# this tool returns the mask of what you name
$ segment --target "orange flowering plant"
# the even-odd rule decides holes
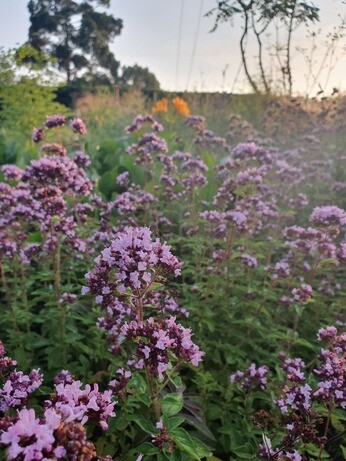
[[[168,108],[168,102],[167,98],[163,98],[159,100],[152,106],[152,109],[151,109],[153,113],[167,112]]]
[[[172,102],[173,102],[174,110],[179,114],[183,116],[187,116],[190,114],[190,110],[186,101],[179,97],[175,97]]]
[[[190,110],[188,105],[186,101],[179,97],[175,97],[172,101],[174,112],[182,116],[187,116],[190,114]],[[152,106],[151,111],[154,113],[159,113],[168,112],[168,100],[167,98],[163,98],[157,101],[156,101],[154,105]]]

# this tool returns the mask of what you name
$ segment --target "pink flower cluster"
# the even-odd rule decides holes
[[[203,354],[191,339],[191,331],[176,323],[174,317],[164,317],[171,313],[188,315],[187,311],[179,307],[174,298],[169,296],[169,292],[149,290],[154,283],[165,283],[169,275],[178,276],[181,270],[181,264],[171,252],[169,246],[161,243],[158,239],[152,240],[150,228],[138,228],[128,227],[122,232],[118,232],[110,247],[104,249],[95,260],[96,266],[86,275],[87,285],[81,290],[84,294],[90,292],[105,311],[105,315],[98,320],[98,326],[106,332],[112,353],[118,353],[124,340],[127,344],[134,343],[136,351],[127,364],[138,369],[146,368],[150,373],[162,379],[172,359],[189,363],[197,366]],[[151,317],[146,320],[146,312],[155,308],[161,319],[156,321]],[[125,374],[116,385],[123,392],[122,384],[126,385]]]
[[[87,154],[80,150],[76,151],[73,161],[80,167],[85,169],[89,167],[91,164],[91,162],[89,157]]]
[[[154,119],[151,114],[142,115],[138,114],[135,118],[132,123],[125,128],[125,132],[128,133],[132,133],[138,131],[142,128],[144,124],[149,124],[154,132],[159,132],[164,130],[163,126]]]
[[[50,401],[46,402],[47,407],[55,409],[58,413],[63,415],[65,422],[77,421],[84,425],[89,419],[97,422],[105,430],[108,428],[107,419],[115,416],[114,410],[115,402],[111,402],[113,394],[111,390],[107,390],[102,393],[100,392],[97,383],[92,386],[87,384],[83,390],[81,381],[74,381],[71,383],[60,383],[55,386],[55,392]]]
[[[0,412],[6,413],[11,408],[22,408],[27,404],[30,394],[40,387],[43,381],[43,377],[38,370],[33,370],[27,375],[21,371],[13,370],[12,369],[16,364],[16,362],[10,358],[5,356],[5,350],[0,340],[0,377],[2,382],[0,388]]]
[[[68,370],[62,370],[55,380],[55,393],[51,394],[51,399],[46,401],[41,416],[37,415],[34,409],[25,408],[29,401],[29,395],[41,386],[43,378],[35,369],[27,375],[20,371],[10,371],[16,362],[5,356],[5,351],[0,340],[0,376],[4,382],[0,390],[0,412],[5,413],[4,417],[0,419],[0,447],[6,449],[6,459],[20,461],[47,460],[61,460],[66,459],[78,461],[82,459],[92,461],[97,457],[94,445],[88,441],[84,426],[89,419],[97,422],[104,430],[108,428],[107,419],[115,416],[114,409],[113,392],[109,390],[100,393],[97,384],[87,385],[82,390],[82,382],[74,381]],[[11,408],[18,408],[17,413],[10,412],[6,414]],[[106,457],[103,461],[111,461],[111,457]]]
[[[145,295],[144,304],[147,305],[152,306],[156,308],[160,312],[164,314],[168,314],[177,316],[178,315],[185,317],[189,317],[189,312],[185,309],[180,306],[174,298],[167,293],[162,292],[158,291],[150,291]]]
[[[105,307],[109,304],[108,299],[116,291],[121,294],[126,292],[128,288],[135,294],[143,293],[152,283],[170,275],[179,276],[181,269],[181,265],[175,256],[171,253],[170,248],[167,244],[161,244],[158,238],[153,241],[151,237],[151,232],[149,228],[133,228],[129,227],[117,235],[117,238],[112,241],[110,247],[105,248],[95,260],[96,265],[90,272],[86,274],[87,281],[87,285],[83,290],[84,294],[89,291],[96,296],[95,301],[98,303],[102,303]]]
[[[335,206],[324,206],[322,207],[316,207],[313,211],[310,217],[310,221],[317,227],[323,227],[338,226],[338,227],[346,225],[346,211]]]
[[[118,369],[116,373],[117,377],[109,382],[109,386],[113,393],[115,395],[119,398],[117,399],[122,399],[126,393],[126,387],[128,382],[132,375],[131,371],[122,368]]]
[[[191,115],[185,118],[185,124],[192,129],[198,132],[200,132],[204,130],[205,128],[205,117],[201,116],[195,116]]]
[[[120,194],[116,197],[114,201],[109,204],[110,207],[116,208],[118,212],[122,215],[128,213],[134,213],[140,210],[145,210],[149,208],[151,204],[156,201],[155,197],[151,194],[144,191],[138,186],[132,185],[127,191]]]
[[[54,156],[45,156],[40,159],[32,161],[30,165],[25,169],[22,180],[30,184],[32,188],[44,187],[51,185],[59,188],[64,193],[68,195],[72,195],[76,193],[83,195],[88,195],[93,186],[89,179],[87,177],[84,170],[78,167],[76,163],[68,157]]]
[[[183,196],[189,196],[199,187],[204,187],[207,183],[206,173],[208,169],[207,165],[198,157],[194,157],[188,152],[184,153],[177,150],[173,155],[160,155],[159,159],[163,167],[163,171],[159,179],[162,185],[164,195],[171,200],[181,200]]]
[[[224,237],[230,229],[234,227],[236,229],[240,232],[245,232],[249,230],[248,223],[249,225],[248,219],[249,215],[247,211],[230,210],[225,212],[219,212],[215,210],[200,212],[200,217],[205,220],[212,225],[212,232],[214,236],[219,237]]]
[[[18,412],[15,418],[0,435],[0,445],[7,447],[7,460],[23,461],[44,460],[66,460],[77,461],[81,460],[90,461],[97,459],[99,461],[112,461],[109,456],[104,458],[98,457],[93,443],[88,441],[84,427],[80,424],[72,422],[68,423],[64,421],[63,416],[52,409],[48,408],[44,411],[42,417],[38,417],[33,409],[28,409],[24,408]]]
[[[46,410],[44,414],[43,418],[37,418],[34,410],[25,408],[18,412],[16,420],[0,435],[0,444],[8,447],[7,452],[7,460],[28,461],[43,459],[62,459],[66,454],[66,449],[61,445],[55,446],[55,438],[54,433],[59,427],[62,417],[53,410]]]
[[[1,204],[0,209],[2,218],[0,222],[0,253],[7,258],[13,258],[17,253],[23,265],[29,265],[33,257],[41,251],[48,252],[54,251],[58,241],[58,235],[63,234],[66,238],[66,243],[75,250],[82,253],[86,250],[85,243],[77,235],[79,223],[86,220],[86,207],[93,209],[90,204],[74,203],[78,199],[89,195],[93,185],[86,175],[84,168],[90,165],[89,157],[81,151],[76,151],[74,161],[66,156],[66,152],[61,144],[50,143],[43,146],[43,151],[48,153],[37,160],[33,160],[23,171],[12,165],[6,165],[2,168],[5,178],[10,181],[17,181],[14,185],[0,183],[0,190]],[[66,117],[55,115],[47,118],[46,125],[47,129],[64,126]],[[31,244],[26,244],[27,234],[34,230],[42,233],[43,245]]]
[[[217,177],[219,181],[219,187],[212,200],[213,208],[200,213],[201,218],[209,223],[208,228],[213,235],[218,238],[229,238],[231,234],[234,238],[238,233],[252,235],[257,235],[265,226],[269,226],[272,219],[278,217],[276,200],[266,180],[266,176],[270,173],[275,153],[258,146],[254,143],[239,144],[230,150],[230,156],[226,161],[217,167]]]
[[[277,400],[275,403],[280,409],[283,414],[287,414],[290,410],[300,410],[304,411],[308,410],[311,406],[311,388],[308,384],[300,385],[295,384],[291,387],[284,387],[283,391],[285,395],[282,399]]]
[[[194,143],[197,145],[208,146],[213,146],[225,148],[227,147],[226,139],[222,137],[216,136],[212,130],[201,130],[198,134],[194,139]]]
[[[0,411],[5,412],[12,408],[21,408],[27,404],[30,394],[40,387],[43,381],[43,376],[36,370],[32,370],[27,376],[21,371],[16,371],[16,370],[9,373],[0,390]]]
[[[0,168],[6,181],[18,181],[22,178],[24,171],[20,168],[15,165],[9,165],[4,165]]]
[[[187,362],[197,367],[203,355],[198,346],[193,343],[191,339],[191,330],[175,323],[175,317],[171,317],[163,321],[155,321],[152,317],[145,321],[132,321],[122,327],[121,331],[126,339],[136,341],[136,352],[128,364],[140,370],[146,365],[152,374],[157,376],[162,380],[168,364],[170,360],[170,354],[173,353],[177,360]]]
[[[45,124],[45,127],[48,129],[64,126],[66,122],[66,117],[62,115],[56,114],[54,115],[47,116]]]
[[[58,114],[53,115],[47,116],[46,120],[44,124],[44,128],[40,127],[38,128],[34,128],[32,135],[32,140],[36,143],[43,141],[45,133],[44,129],[49,130],[57,128],[64,127],[66,123],[66,116]],[[73,132],[82,135],[87,135],[87,130],[85,124],[81,118],[75,118],[70,121],[69,125]],[[56,147],[60,147],[57,144]]]
[[[254,257],[246,253],[245,253],[240,256],[240,259],[243,265],[252,268],[256,268],[257,266],[257,259]]]
[[[304,303],[310,300],[312,296],[313,291],[311,286],[307,284],[303,284],[298,288],[294,288],[292,291],[293,296],[295,301],[300,303]]]
[[[9,357],[5,356],[6,351],[1,340],[0,341],[0,374],[2,377],[6,376],[11,368],[12,367],[14,367],[17,363],[16,361]]]
[[[157,135],[153,132],[149,132],[144,134],[138,141],[138,142],[131,145],[125,150],[128,155],[136,155],[135,164],[147,164],[152,163],[154,159],[153,154],[168,153],[168,148],[165,140]]]
[[[70,121],[70,125],[73,131],[78,134],[82,135],[86,135],[87,134],[87,130],[85,124],[81,118],[75,118]]]
[[[286,379],[291,383],[290,387],[286,385],[283,387],[284,397],[275,402],[283,414],[287,414],[288,412],[293,410],[308,411],[311,406],[311,394],[312,388],[307,384],[302,384],[307,380],[304,373],[305,363],[299,358],[292,359],[290,358],[286,358],[282,353],[279,356],[282,362],[281,367],[286,373]]]
[[[299,287],[291,287],[291,297],[281,296],[284,305],[290,305],[295,301],[299,303],[305,303],[312,297],[314,288],[330,297],[340,286],[336,280],[336,284],[331,277],[326,277],[321,280],[317,288],[311,286],[317,272],[323,265],[323,260],[329,260],[329,263],[333,262],[336,268],[339,264],[344,264],[346,257],[344,259],[344,242],[338,243],[336,238],[340,232],[342,224],[342,218],[344,211],[336,207],[320,207],[314,209],[310,219],[316,227],[309,227],[305,228],[297,225],[290,226],[283,229],[282,234],[285,240],[284,244],[288,250],[281,260],[274,265],[276,266],[266,269],[274,273],[272,278],[287,289],[288,283],[279,279],[291,277],[291,280],[295,280],[302,283]],[[307,279],[307,283],[303,282]]]
[[[319,330],[317,336],[319,341],[326,343],[328,349],[322,349],[319,356],[320,366],[312,371],[319,379],[317,389],[306,383],[307,379],[304,372],[305,365],[301,358],[287,358],[283,353],[278,356],[281,361],[281,368],[285,373],[286,382],[282,388],[283,396],[274,402],[282,412],[282,420],[285,424],[286,428],[285,434],[280,443],[281,448],[271,449],[270,441],[266,436],[266,444],[260,445],[260,456],[264,459],[304,459],[292,449],[297,446],[299,439],[306,444],[311,443],[322,449],[325,444],[325,438],[320,435],[319,426],[321,422],[321,417],[314,408],[314,403],[325,403],[331,411],[336,407],[346,408],[345,378],[346,376],[345,369],[346,333],[338,335],[336,327],[329,326]],[[313,382],[310,375],[309,382]]]
[[[156,446],[162,451],[164,450],[168,453],[169,453],[173,450],[174,444],[174,443],[170,436],[168,435],[166,427],[163,424],[162,420],[160,420],[160,421],[156,423],[156,428],[159,432],[151,435],[151,443]]]
[[[269,372],[269,368],[265,364],[257,368],[253,362],[248,369],[244,372],[238,370],[235,373],[231,374],[229,378],[231,383],[235,383],[235,382],[239,383],[241,388],[248,388],[252,386],[259,386],[262,390],[266,388],[267,382],[266,374]]]
[[[320,329],[318,333],[318,340],[327,344],[328,348],[322,350],[319,356],[320,364],[318,368],[314,369],[314,374],[319,378],[318,389],[313,393],[313,397],[320,401],[329,402],[344,409],[346,408],[346,332],[338,335],[337,330],[334,326],[329,326],[324,329]]]
[[[281,369],[285,371],[287,380],[295,382],[299,382],[304,381],[306,380],[305,375],[303,371],[301,371],[305,369],[305,365],[301,358],[294,358],[296,359],[286,358],[283,354],[278,356],[282,360]]]
[[[259,456],[263,459],[273,460],[278,461],[300,461],[304,458],[295,450],[290,452],[281,450],[278,448],[272,450],[270,441],[267,437],[266,444],[259,444]]]
[[[125,186],[127,184],[129,177],[129,173],[130,172],[126,171],[117,176],[116,180],[116,184],[120,186]]]

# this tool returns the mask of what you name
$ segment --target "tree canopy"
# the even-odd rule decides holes
[[[135,86],[141,90],[152,91],[158,91],[160,88],[160,84],[157,79],[155,75],[146,68],[140,66],[136,64],[132,66],[126,66],[122,69],[121,82],[125,87],[130,86]]]
[[[30,16],[29,38],[28,43],[34,48],[53,58],[54,64],[66,77],[66,81],[69,82],[81,74],[96,74],[100,68],[105,71],[115,80],[118,76],[119,64],[109,46],[112,40],[121,33],[123,25],[122,20],[114,17],[104,11],[100,11],[98,7],[109,7],[110,0],[87,0],[83,1],[71,0],[29,0],[28,5]]]
[[[240,16],[242,21],[242,33],[239,41],[243,67],[248,81],[253,91],[257,93],[263,89],[266,93],[271,91],[271,83],[268,77],[270,70],[266,69],[263,57],[263,37],[268,31],[269,26],[274,24],[283,26],[286,37],[284,45],[276,45],[275,52],[280,68],[284,91],[291,94],[293,85],[292,65],[291,61],[292,57],[292,36],[295,30],[301,25],[310,25],[319,20],[319,9],[312,1],[284,0],[216,0],[217,6],[208,12],[207,16],[214,15],[215,21],[212,31],[215,31],[220,23],[229,22],[232,24],[235,16]],[[250,71],[248,60],[248,53],[246,49],[247,38],[253,34],[257,42],[257,54],[259,75]]]

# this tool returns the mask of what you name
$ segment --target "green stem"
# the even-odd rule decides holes
[[[291,338],[289,342],[288,347],[286,354],[287,357],[289,353],[294,342],[294,338],[297,331],[298,327],[299,320],[302,312],[302,304],[300,303],[298,307],[299,313],[296,313],[294,320],[294,323],[293,328],[291,334]],[[319,255],[316,260],[313,268],[309,276],[308,282],[309,286],[312,282],[315,276],[321,260],[321,255]]]
[[[59,301],[60,297],[60,245],[59,238],[57,242],[57,247],[56,249],[53,253],[53,270],[54,286],[57,302]]]
[[[26,281],[26,274],[22,263],[20,263],[21,286],[22,301],[26,314],[27,318],[26,319],[26,329],[28,333],[30,331],[29,314],[29,310],[27,294]]]
[[[333,410],[332,406],[329,406],[328,409],[328,415],[326,424],[323,436],[326,440],[328,432],[331,419],[332,411]],[[321,458],[322,454],[325,444],[322,444],[320,448],[320,449],[317,461],[321,461]]]
[[[226,253],[227,251],[226,261],[227,265],[226,270],[226,299],[227,307],[229,307],[230,303],[230,264],[231,256],[232,238],[232,231],[227,241],[227,246]]]
[[[1,281],[3,294],[5,299],[6,299],[6,302],[9,306],[9,302],[7,294],[8,294],[8,289],[6,280],[5,271],[3,266],[1,262],[0,261],[0,265]]]
[[[61,282],[60,265],[61,261],[60,250],[60,241],[57,235],[57,246],[53,254],[53,271],[54,287],[59,315],[60,336],[61,346],[62,361],[63,365],[66,365],[66,329],[66,317],[64,305],[63,303],[59,303],[60,295],[60,286]],[[51,234],[53,237],[53,228]]]
[[[18,344],[22,345],[21,344],[20,337],[20,330],[18,326],[16,314],[15,309],[15,307],[11,304],[8,291],[8,287],[6,279],[5,271],[3,266],[0,261],[0,268],[1,276],[2,288],[5,300],[6,303],[9,310],[11,310],[12,315],[12,319],[13,329],[16,333],[16,338],[18,338]]]
[[[147,382],[148,388],[152,402],[152,409],[157,420],[157,421],[160,419],[161,413],[157,395],[157,392],[154,391],[151,378],[149,369],[147,365],[145,365],[146,380]]]
[[[152,401],[152,409],[155,416],[158,421],[159,421],[161,412],[160,413],[160,408],[157,395],[157,391],[154,390],[152,381],[149,369],[149,367],[145,364],[144,366],[145,370],[146,380],[148,388],[149,393]],[[138,296],[137,301],[138,302],[137,307],[137,318],[138,322],[142,322],[143,320],[143,298],[144,294],[140,295],[142,296]]]
[[[169,375],[166,380],[162,383],[158,389],[160,391],[165,388],[168,383],[169,382],[171,378],[178,369],[180,365],[180,363],[177,363],[173,368],[169,374]]]

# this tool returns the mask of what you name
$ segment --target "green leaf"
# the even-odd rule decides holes
[[[193,461],[195,458],[189,455],[185,452],[183,452],[177,448],[173,450],[173,451],[168,457],[170,461]]]
[[[169,378],[170,380],[178,390],[180,388],[184,385],[183,384],[182,380],[179,374],[175,374]]]
[[[141,394],[146,393],[147,387],[145,380],[139,373],[134,373],[131,378],[130,385],[131,389],[135,389],[137,394],[138,393]]]
[[[115,429],[120,431],[124,431],[129,424],[129,423],[125,417],[121,416],[114,418],[109,418],[108,423],[109,429],[108,427],[109,433],[112,433]]]
[[[39,231],[35,231],[30,233],[27,238],[27,242],[32,243],[38,243],[42,242],[42,236],[40,232]]]
[[[183,398],[182,394],[178,393],[172,393],[164,396],[161,402],[161,406],[163,415],[170,416],[172,416],[176,414],[182,409],[183,403]]]
[[[315,347],[308,341],[303,338],[298,338],[295,342],[295,346],[299,345],[307,348],[311,350],[315,351]]]
[[[237,457],[237,459],[245,459],[249,460],[254,459],[254,455],[253,454],[240,451],[236,450],[238,451],[233,451]]]
[[[337,259],[333,258],[325,258],[320,261],[321,266],[332,265],[336,264],[337,263]]]
[[[156,429],[154,424],[150,421],[140,416],[133,416],[131,419],[131,421],[133,421],[138,424],[139,427],[145,432],[149,434],[152,434],[156,432]]]
[[[38,389],[38,393],[42,394],[43,395],[48,395],[52,394],[52,388],[51,388],[47,386],[40,386]]]
[[[316,456],[316,457],[319,456],[320,449],[315,446],[312,444],[307,444],[305,447],[306,452],[311,455]],[[324,449],[321,454],[321,459],[324,459],[329,458],[329,455]]]
[[[160,450],[152,444],[148,442],[145,442],[136,448],[136,452],[146,455],[155,455],[160,453]]]
[[[176,444],[181,450],[186,452],[197,460],[212,455],[208,447],[203,443],[197,439],[193,437],[186,431],[182,428],[178,427],[171,432],[170,435]]]
[[[142,403],[148,407],[150,407],[152,402],[150,396],[146,394],[142,394],[137,396],[137,400],[141,401]]]
[[[105,172],[101,177],[98,183],[99,190],[108,198],[110,198],[112,193],[115,192],[116,188],[116,184],[115,180],[117,175],[117,167],[116,167]]]
[[[191,425],[194,429],[198,431],[211,441],[215,441],[215,438],[213,434],[209,429],[204,421],[202,421],[194,416],[187,414],[183,413],[182,415],[185,419],[187,423]]]
[[[171,417],[163,416],[163,423],[169,433],[171,431],[182,424],[185,420],[185,418],[180,416],[175,416]]]

